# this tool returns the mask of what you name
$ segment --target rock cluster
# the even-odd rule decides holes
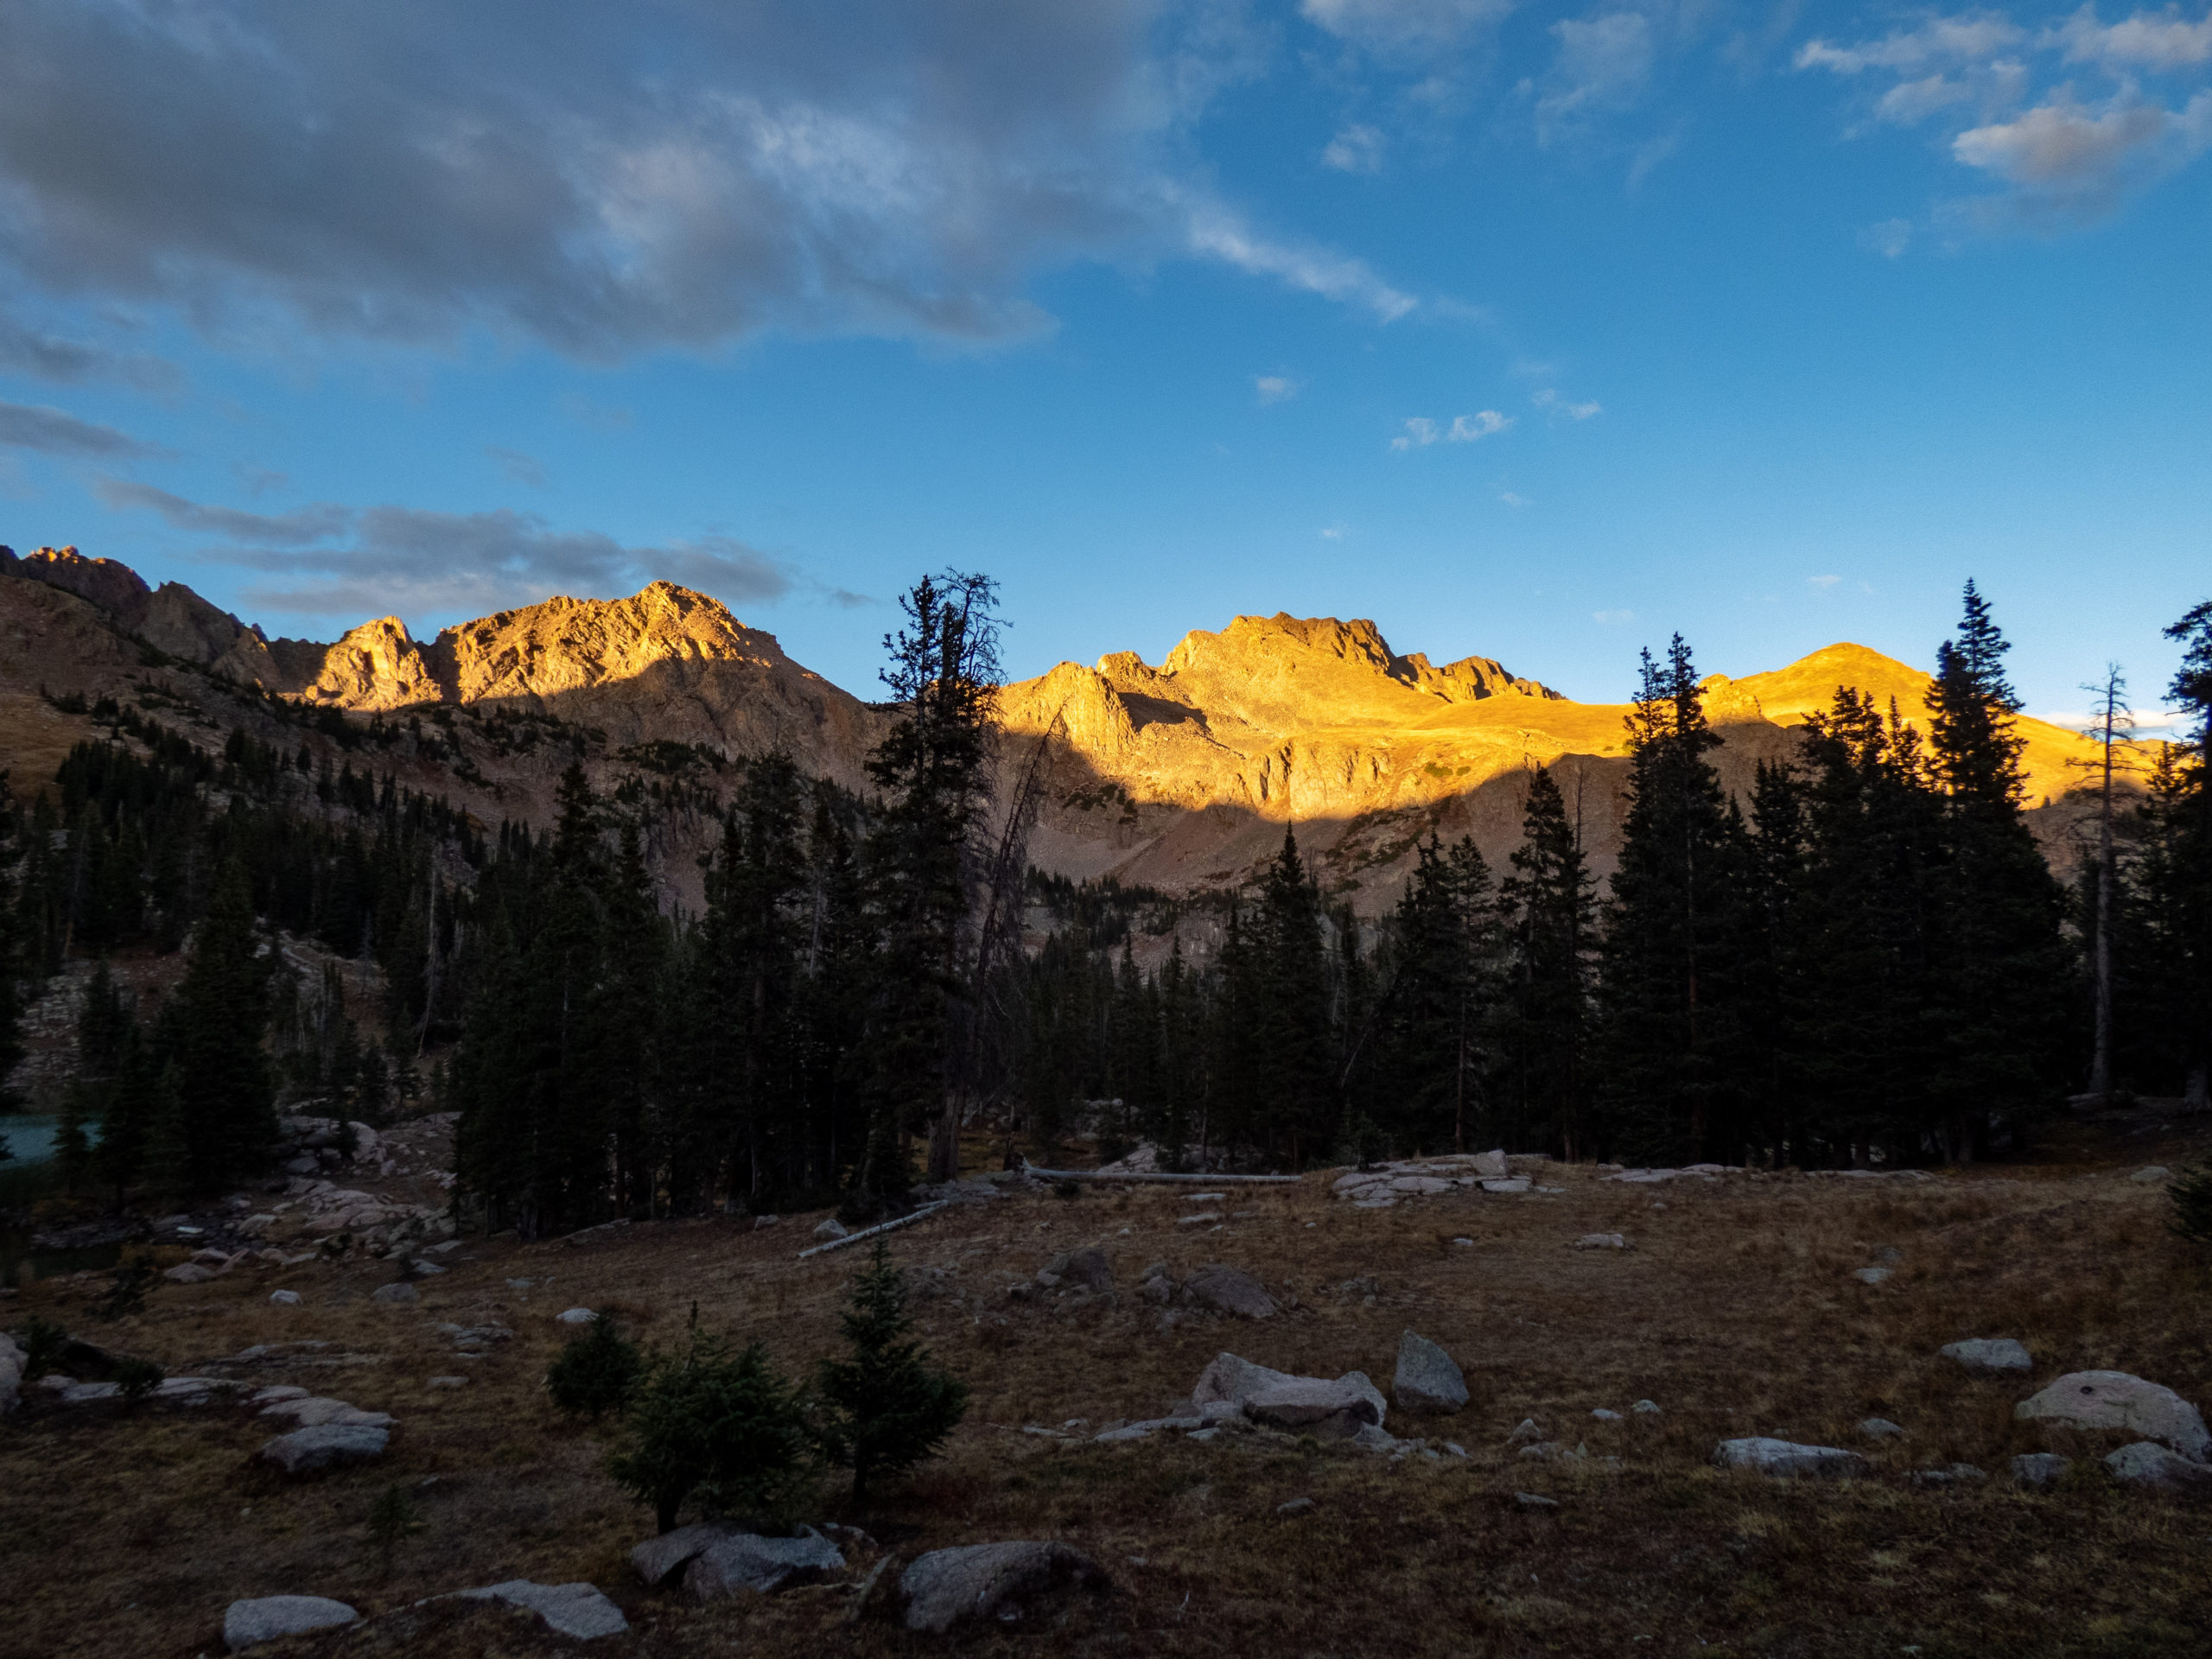
[[[2120,1429],[2162,1443],[2183,1458],[2201,1465],[2212,1458],[2212,1438],[2199,1411],[2171,1389],[2120,1371],[2092,1370],[2066,1374],[2015,1408],[2018,1419],[2054,1421],[2084,1429]]]
[[[1500,1148],[1477,1154],[1458,1154],[1427,1160],[1399,1160],[1346,1173],[1332,1184],[1334,1195],[1363,1209],[1388,1208],[1406,1198],[1437,1195],[1458,1190],[1477,1190],[1497,1194],[1524,1193],[1531,1190],[1532,1179],[1513,1167],[1533,1168],[1549,1161],[1541,1155],[1508,1155]]]
[[[252,1397],[262,1416],[290,1420],[294,1429],[261,1446],[256,1457],[289,1478],[303,1478],[380,1458],[386,1449],[394,1420],[388,1414],[365,1411],[339,1399],[313,1395],[297,1385],[282,1385],[261,1390]]]

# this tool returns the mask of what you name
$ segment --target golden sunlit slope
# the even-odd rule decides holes
[[[1427,660],[1395,655],[1370,621],[1239,617],[1225,631],[1190,633],[1155,670],[1126,652],[1087,668],[1071,663],[1005,690],[1001,711],[1010,732],[1033,741],[1060,720],[1053,789],[1032,844],[1043,868],[1179,890],[1242,882],[1293,823],[1330,886],[1367,910],[1393,901],[1420,837],[1472,836],[1496,867],[1517,843],[1529,769],[1557,766],[1602,871],[1616,848],[1625,770],[1624,705],[1573,702],[1484,658],[1448,697],[1408,666]],[[1924,727],[1927,674],[1860,646],[1842,643],[1770,674],[1707,680],[1710,713],[1725,741],[1715,760],[1727,786],[1745,793],[1756,762],[1793,753],[1803,718],[1850,684]],[[2067,764],[2095,753],[2085,738],[2024,719],[2031,806],[2079,780]]]
[[[1730,680],[1718,675],[1707,680],[1709,703],[1716,721],[1740,717],[1745,710],[1783,726],[1802,725],[1808,715],[1828,708],[1839,686],[1851,686],[1885,707],[1893,702],[1901,717],[1924,734],[1928,729],[1926,698],[1932,676],[1867,647],[1842,642],[1818,651],[1783,669]],[[2022,758],[2027,778],[2027,802],[2031,807],[2056,800],[2085,780],[2085,766],[2098,758],[2098,746],[2081,734],[2033,718],[2020,717],[2016,731],[2026,741]]]

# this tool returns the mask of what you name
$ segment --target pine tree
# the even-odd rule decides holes
[[[273,1074],[264,1046],[270,958],[264,956],[244,865],[234,861],[226,868],[194,938],[183,982],[163,1011],[158,1046],[165,1069],[172,1069],[185,1161],[175,1173],[181,1186],[206,1192],[264,1166],[276,1137]]]
[[[1416,863],[1390,921],[1385,985],[1370,1025],[1381,1025],[1374,1116],[1410,1147],[1469,1150],[1471,1135],[1487,1146],[1498,1127],[1487,1095],[1498,969],[1495,899],[1487,867],[1470,837],[1446,850],[1434,830],[1416,849]]]
[[[822,1363],[816,1389],[823,1409],[818,1440],[830,1461],[854,1471],[853,1501],[865,1502],[871,1480],[896,1475],[935,1454],[966,1412],[969,1391],[957,1378],[931,1365],[928,1351],[912,1338],[904,1281],[880,1237],[874,1246],[869,1265],[854,1279],[839,1322],[849,1347],[848,1357]]]
[[[963,931],[974,906],[991,790],[989,737],[998,680],[995,584],[986,576],[949,573],[942,578],[924,577],[901,601],[908,625],[883,642],[893,660],[882,677],[899,712],[868,761],[868,774],[884,797],[866,861],[881,925],[882,946],[869,1044],[872,1116],[887,1117],[898,1133],[929,1132],[931,1177],[946,1180],[957,1173],[959,1102],[949,1075],[950,1001],[969,993],[963,979]],[[863,1160],[862,1173],[870,1185],[855,1196],[865,1207],[875,1210],[904,1198],[880,1160]],[[882,1143],[872,1127],[870,1146]]]
[[[1606,915],[1601,982],[1608,1128],[1623,1157],[1678,1162],[1694,1157],[1739,1158],[1747,1126],[1742,1117],[1740,965],[1736,960],[1745,862],[1744,835],[1707,755],[1721,741],[1707,725],[1689,649],[1677,635],[1662,668],[1644,652],[1641,687],[1627,723],[1631,767],[1620,856]]]
[[[2186,736],[2166,805],[2171,855],[2161,898],[2175,943],[2174,965],[2179,971],[2179,1008],[2187,1038],[2184,1093],[2196,1110],[2212,1103],[2212,600],[2196,605],[2164,632],[2183,646],[2183,658],[2166,692],[2171,703],[2187,713]]]
[[[1942,802],[1943,879],[1936,889],[1938,925],[1932,930],[1930,992],[1942,1039],[1930,1053],[1929,1133],[1955,1161],[1973,1159],[1986,1150],[1992,1124],[2001,1120],[2020,1135],[2040,1111],[2067,1093],[2064,1075],[2073,1037],[2074,958],[2062,932],[2065,901],[2024,816],[2020,738],[2013,723],[2021,704],[2001,671],[2007,645],[1974,584],[1967,583],[1958,634],[1939,648],[1937,673],[1929,693],[1930,773]]]
[[[1287,826],[1282,849],[1262,875],[1251,925],[1242,1019],[1249,1022],[1247,1053],[1253,1109],[1263,1116],[1253,1126],[1279,1160],[1291,1168],[1328,1153],[1334,1145],[1339,1101],[1322,905],[1317,883],[1300,855],[1294,830]]]
[[[1595,884],[1587,872],[1578,832],[1551,771],[1539,768],[1529,776],[1522,844],[1510,856],[1514,874],[1502,885],[1500,904],[1505,928],[1505,978],[1502,995],[1499,1064],[1505,1129],[1530,1143],[1553,1145],[1569,1159],[1588,1156],[1593,1149],[1588,1064],[1597,934]]]

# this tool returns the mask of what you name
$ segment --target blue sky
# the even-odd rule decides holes
[[[1581,698],[1623,696],[1640,648],[1680,629],[1707,670],[1747,674],[1847,638],[1926,664],[1970,575],[1994,601],[2030,707],[2056,713],[2113,658],[2152,708],[2173,664],[2158,630],[2212,588],[2212,18],[2203,8],[1876,9],[1719,0],[1555,6],[1492,0],[1281,0],[1281,3],[569,3],[19,0],[0,12],[0,541],[73,544],[192,586],[270,631],[320,636],[390,611],[418,631],[559,591],[615,595],[662,574],[715,593],[804,662],[866,696],[900,586],[944,564],[1001,578],[1013,672],[1131,648],[1155,662],[1185,632],[1251,610],[1373,616],[1400,651],[1491,655]]]

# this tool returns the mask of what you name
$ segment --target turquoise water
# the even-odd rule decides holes
[[[52,1158],[58,1119],[51,1116],[29,1115],[0,1116],[0,1139],[3,1139],[17,1166],[47,1161]]]

